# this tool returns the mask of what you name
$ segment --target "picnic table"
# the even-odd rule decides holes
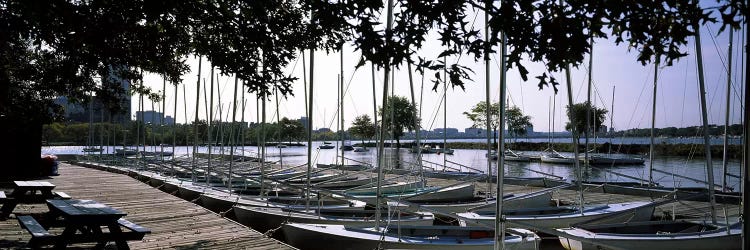
[[[118,249],[130,249],[126,240],[141,240],[150,230],[123,219],[126,213],[95,201],[89,200],[67,199],[69,200],[51,199],[46,201],[50,211],[44,217],[41,223],[31,216],[17,216],[21,226],[32,234],[32,238],[29,242],[30,247],[38,247],[44,245],[54,245],[55,249],[65,249],[69,244],[80,243],[97,243],[98,248],[104,247],[107,242],[115,242]],[[58,235],[53,235],[46,230],[52,227],[64,227],[62,233]],[[104,226],[106,231],[101,230]],[[127,231],[123,231],[123,226]]]
[[[10,194],[6,197],[4,191],[0,191],[0,200],[3,204],[0,210],[0,217],[5,218],[12,212],[19,203],[41,203],[48,199],[57,198],[70,199],[70,196],[62,192],[53,192],[55,185],[49,182],[43,181],[13,181],[14,187]]]

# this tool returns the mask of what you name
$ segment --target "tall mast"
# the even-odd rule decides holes
[[[194,136],[193,155],[191,167],[191,173],[192,181],[195,182],[195,170],[196,166],[195,155],[197,153],[198,133],[199,112],[200,94],[200,80],[201,72],[202,64],[201,66],[202,58],[203,57],[199,57],[198,73],[198,77],[196,91],[196,101],[195,118],[193,126],[194,128]]]
[[[282,144],[282,127],[280,121],[279,103],[278,94],[278,88],[274,87],[274,94],[276,107],[276,111],[278,132],[277,140],[278,142],[277,147],[279,151],[279,164],[282,168],[283,166],[283,160],[282,147],[278,146]]]
[[[652,115],[650,133],[651,133],[650,138],[649,161],[649,181],[648,185],[651,186],[653,185],[653,170],[654,154],[655,144],[654,140],[655,136],[655,126],[656,104],[657,92],[659,59],[657,56],[654,66],[654,76],[653,87],[652,110]]]
[[[228,172],[228,181],[229,179],[228,185],[229,193],[232,193],[232,185],[233,187],[232,178],[232,174],[234,159],[234,150],[236,142],[236,139],[234,139],[235,134],[234,133],[236,126],[236,119],[237,101],[238,79],[235,73],[235,81],[234,88],[232,118],[232,124],[230,127],[230,136],[231,140],[233,140],[230,144],[230,162]],[[223,159],[223,154],[222,157]]]
[[[425,183],[425,179],[422,166],[422,160],[420,136],[421,125],[419,119],[419,117],[415,109],[413,114],[411,114],[413,117],[415,130],[415,135],[417,151],[417,157],[418,171],[421,183]],[[411,97],[411,105],[416,108],[415,96],[413,82],[412,69],[410,60],[407,61],[407,66],[409,81]]]
[[[492,191],[492,186],[491,182],[492,172],[491,149],[492,151],[491,138],[491,124],[492,120],[491,116],[490,87],[490,56],[491,46],[489,42],[487,42],[484,49],[485,73],[485,100],[486,106],[485,110],[486,116],[486,132],[487,154],[488,159],[487,162],[487,190],[488,198],[491,197]],[[486,0],[485,5],[485,37],[489,38],[490,34],[489,19],[489,13],[488,11],[491,6],[491,2]],[[496,157],[503,157],[499,152]]]
[[[574,124],[571,129],[572,129],[572,140],[574,148],[574,160],[576,172],[576,176],[579,196],[579,210],[582,215],[583,213],[583,206],[584,202],[582,182],[583,180],[581,168],[579,158],[579,137],[578,132],[575,125],[575,116],[569,117],[571,124]],[[572,81],[571,79],[569,65],[566,65],[565,73],[566,77],[567,87],[567,91],[569,107],[572,108],[574,104],[572,94]]]
[[[211,74],[210,87],[210,97],[209,105],[207,105],[209,111],[209,115],[207,120],[208,152],[208,162],[206,172],[205,174],[206,178],[206,186],[210,185],[210,180],[211,176],[210,175],[212,164],[212,147],[213,143],[212,136],[213,110],[214,86],[214,68],[212,65],[210,76]]]
[[[344,70],[343,57],[343,43],[339,46],[340,52],[340,72],[339,77],[341,93],[340,106],[341,130],[342,134],[341,136],[342,140],[341,161],[341,166],[343,167],[345,159],[345,150],[343,150],[345,145],[346,137],[345,123],[344,116],[344,91],[345,93],[344,84],[344,73],[343,68]]]
[[[383,149],[385,129],[385,123],[380,128],[377,162],[378,174],[377,178],[376,199],[376,229],[380,229],[381,203],[382,190],[381,185],[383,174]],[[393,18],[393,0],[388,0],[387,12],[386,35],[386,47],[389,47]],[[382,107],[385,108],[387,104],[389,75],[390,73],[390,67],[389,62],[387,59],[384,65],[384,81]]]
[[[172,142],[172,158],[174,161],[175,157],[176,151],[175,152],[176,142],[176,138],[177,120],[178,114],[177,116],[178,95],[178,84],[175,83],[174,94],[174,100],[173,115],[174,115],[173,119],[172,130],[172,137],[173,141]],[[185,118],[186,120],[187,122],[187,118]]]
[[[445,66],[443,70],[444,78],[443,100],[443,110],[444,115],[443,119],[444,123],[443,130],[443,145],[441,149],[443,156],[443,169],[447,168],[447,156],[446,152],[447,144],[447,87],[448,83],[447,74],[447,63],[446,56],[443,57],[444,66]]]
[[[312,152],[312,138],[313,104],[314,94],[313,90],[314,80],[314,49],[310,49],[310,69],[309,92],[305,94],[309,96],[307,106],[308,123],[307,130],[308,133],[307,138],[308,142],[307,149],[307,173],[306,171],[307,178],[305,191],[306,191],[305,197],[306,199],[306,210],[309,210],[310,202],[310,189],[311,181],[310,183],[311,173],[311,166],[312,162],[311,158]]]
[[[591,93],[593,69],[593,33],[590,37],[590,48],[591,46],[589,58],[588,79],[587,93],[586,112],[585,138],[584,164],[587,168],[590,166],[589,161],[589,140],[591,128],[591,109],[593,108],[591,104]],[[578,159],[576,156],[576,162]]]
[[[503,207],[504,167],[504,145],[505,141],[504,128],[506,97],[507,65],[507,50],[506,43],[507,39],[504,32],[501,34],[502,40],[500,45],[501,47],[500,94],[499,92],[499,113],[498,122],[499,130],[498,134],[499,140],[497,152],[497,168],[496,207],[495,230],[495,240],[494,249],[497,250],[504,249],[505,245],[505,226],[503,212]]]
[[[728,130],[730,115],[731,93],[732,82],[731,82],[733,42],[733,38],[734,30],[730,28],[729,33],[728,60],[726,99],[725,125],[724,128],[723,149],[722,168],[722,188],[725,192],[727,189],[727,179],[728,157]]]
[[[743,90],[743,112],[743,133],[742,140],[743,150],[742,175],[741,184],[743,200],[742,215],[743,220],[742,221],[742,246],[744,250],[750,248],[750,243],[747,238],[750,237],[750,220],[746,219],[746,216],[750,214],[750,207],[747,202],[750,201],[750,193],[746,192],[747,188],[750,183],[750,171],[747,170],[750,165],[750,138],[747,134],[747,131],[750,131],[750,113],[747,107],[750,107],[750,101],[747,96],[750,96],[750,88],[748,87],[750,80],[747,76],[747,72],[750,72],[750,64],[746,63],[750,51],[748,51],[748,44],[745,42],[745,56],[743,62],[745,70],[743,72],[744,81]],[[750,37],[750,31],[747,27],[747,22],[745,22],[745,33],[743,39],[744,42],[746,37]]]
[[[339,140],[335,140],[337,145],[336,149],[343,151],[343,139],[342,139],[340,134],[338,133],[341,133],[340,120],[341,112],[340,108],[341,90],[340,78],[338,74],[337,76],[337,83],[336,87],[337,89],[336,110],[337,110],[335,118],[336,122],[336,133],[339,134]],[[338,165],[339,157],[337,151],[335,154],[335,164]],[[343,166],[343,161],[341,165]]]
[[[166,80],[164,77],[163,82],[163,87],[162,91],[163,95],[162,106],[161,112],[162,111],[160,123],[160,130],[161,138],[160,147],[161,151],[160,154],[162,162],[164,161],[164,151],[163,147],[164,141],[164,135],[163,137],[164,131],[164,121],[166,110]]]
[[[610,125],[609,130],[610,130],[614,131],[613,124],[614,109],[615,89],[616,86],[613,86],[611,106],[610,113]],[[610,133],[609,140],[609,144],[608,153],[611,154],[612,148],[612,139],[613,135],[611,134]],[[608,132],[610,131],[606,131],[604,132]]]
[[[261,181],[260,188],[260,196],[263,197],[264,195],[264,183],[266,163],[265,159],[266,147],[266,132],[265,128],[266,120],[266,101],[267,95],[263,90],[259,99],[261,102],[261,113],[262,111],[261,118],[260,129],[261,131],[260,136],[261,136],[259,145],[260,149],[261,157],[261,170],[260,183]]]
[[[710,210],[712,219],[712,223],[716,224],[716,216],[714,190],[714,180],[713,167],[711,153],[711,146],[709,136],[706,102],[706,93],[705,88],[701,46],[700,37],[700,27],[698,23],[694,23],[695,33],[695,44],[697,61],[699,82],[699,89],[703,128],[704,145],[706,161],[706,167],[708,186],[708,192],[710,204]]]

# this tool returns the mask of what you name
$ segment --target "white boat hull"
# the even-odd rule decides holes
[[[334,216],[318,215],[311,213],[290,212],[277,208],[269,208],[238,206],[234,206],[235,215],[240,223],[248,226],[261,232],[265,232],[271,229],[276,228],[286,222],[322,224],[335,224],[351,226],[367,226],[375,224],[374,217]],[[402,217],[400,223],[404,225],[432,225],[435,217],[429,213],[424,213],[421,217],[411,216],[407,218]]]
[[[709,231],[682,233],[642,234],[596,233],[580,228],[573,228],[557,229],[562,233],[582,238],[589,239],[592,242],[586,242],[561,236],[559,240],[563,247],[569,250],[610,249],[674,249],[697,250],[724,249],[741,249],[741,226],[732,227],[728,232],[727,227]],[[590,243],[595,241],[597,244]]]
[[[631,221],[641,221],[650,220],[654,209],[652,206],[648,206],[649,202],[631,202],[589,207],[584,207],[584,213],[578,211],[552,214],[528,215],[520,215],[506,214],[506,220],[526,224],[538,228],[561,228],[568,227],[574,224],[590,220],[599,219],[617,213],[621,213]],[[477,226],[480,224],[471,222],[471,220],[476,220],[488,225],[494,225],[495,215],[493,214],[461,213],[457,215],[468,219],[460,222],[462,225]],[[606,221],[616,221],[622,217],[616,216]]]
[[[402,227],[400,236],[396,233],[382,233],[370,228],[348,228],[342,225],[326,225],[289,223],[283,226],[284,235],[290,245],[303,249],[331,249],[333,245],[337,249],[457,249],[491,249],[494,244],[493,234],[481,236],[490,236],[473,238],[469,236],[472,231],[481,232],[475,228],[447,227],[436,226],[432,227]],[[506,237],[505,246],[509,249],[537,249],[540,240],[538,236],[525,230],[520,230],[529,233],[525,236],[512,235]],[[461,235],[444,234],[439,233],[432,235],[412,235],[407,232],[415,230],[426,230],[432,228],[436,231],[446,232],[442,228],[450,228],[451,231],[465,233]],[[398,230],[393,225],[391,231]],[[327,244],[318,244],[323,241]]]

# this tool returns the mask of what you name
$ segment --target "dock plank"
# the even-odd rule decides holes
[[[293,249],[292,247],[273,239],[264,236],[260,233],[227,219],[199,206],[168,194],[126,175],[113,173],[61,163],[59,170],[60,175],[48,181],[56,185],[56,190],[64,191],[75,199],[92,199],[127,213],[126,219],[151,230],[151,234],[146,235],[141,241],[129,241],[130,249],[155,249],[176,248],[199,249]],[[0,221],[0,248],[24,249],[30,237],[20,226],[16,220]],[[42,213],[48,211],[45,204],[23,204],[16,207],[15,213],[24,214]],[[91,245],[79,244],[75,248],[87,248]]]

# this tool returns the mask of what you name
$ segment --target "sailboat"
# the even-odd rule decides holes
[[[482,222],[496,221],[502,215],[506,221],[527,225],[528,229],[546,229],[566,227],[582,222],[610,216],[612,222],[616,223],[626,219],[632,221],[643,221],[651,219],[655,207],[653,202],[634,202],[607,204],[584,205],[581,168],[578,159],[578,136],[575,125],[573,126],[572,137],[574,152],[574,158],[564,157],[550,148],[550,153],[542,155],[542,162],[567,163],[575,164],[579,197],[578,206],[559,206],[535,208],[527,207],[518,209],[484,212],[475,212],[459,213],[459,217],[466,218],[459,223],[466,225],[470,225]],[[570,71],[565,68],[569,106],[573,105]],[[570,124],[575,124],[572,116]],[[501,104],[505,97],[501,95]],[[614,215],[628,215],[623,217]],[[501,119],[503,113],[501,108]]]
[[[399,220],[387,220],[384,226],[378,215],[375,221],[375,225],[368,227],[359,227],[340,225],[328,225],[292,223],[284,224],[282,228],[286,238],[291,245],[315,249],[329,249],[332,244],[342,249],[365,249],[369,248],[406,249],[486,249],[498,243],[513,249],[537,249],[540,238],[528,230],[517,229],[498,232],[490,227],[430,226],[413,226],[401,225]],[[387,105],[388,79],[391,69],[386,64],[384,76],[383,106]],[[381,191],[378,185],[376,198],[377,210],[380,211],[380,204]],[[387,15],[393,15],[393,0],[388,0]],[[379,153],[383,152],[384,137],[380,136],[378,148]],[[382,158],[378,158],[379,177],[382,176]],[[391,29],[392,25],[389,17],[386,29]],[[326,245],[310,243],[324,241],[330,243]],[[411,64],[407,63],[407,70],[411,75]],[[384,134],[385,126],[381,126],[380,135]],[[399,201],[396,199],[387,199],[391,201]],[[502,192],[497,193],[502,198]],[[501,239],[497,240],[498,233]],[[413,93],[413,83],[411,87]]]
[[[715,211],[713,167],[711,165],[710,140],[707,131],[708,123],[706,105],[705,87],[703,73],[699,30],[696,26],[695,46],[698,68],[702,121],[704,130],[704,148],[706,152],[706,170],[708,182],[707,188],[710,202],[711,220],[701,220],[693,221],[685,220],[663,221],[649,221],[620,224],[588,225],[579,225],[558,230],[561,234],[560,241],[566,249],[576,250],[589,249],[630,249],[634,248],[653,249],[665,249],[669,248],[682,249],[742,249],[742,222],[730,223],[728,219],[722,223],[717,223]],[[733,30],[730,30],[730,44],[729,55],[732,54],[731,46]],[[656,90],[657,69],[654,78],[654,84]],[[574,239],[572,237],[583,239],[587,242]],[[731,69],[731,56],[729,61]],[[748,124],[744,123],[746,129]],[[658,60],[656,66],[658,70]]]
[[[575,164],[579,161],[575,158],[573,158],[564,156],[555,150],[551,149],[546,152],[542,154],[540,158],[541,162],[545,163],[566,164]]]

